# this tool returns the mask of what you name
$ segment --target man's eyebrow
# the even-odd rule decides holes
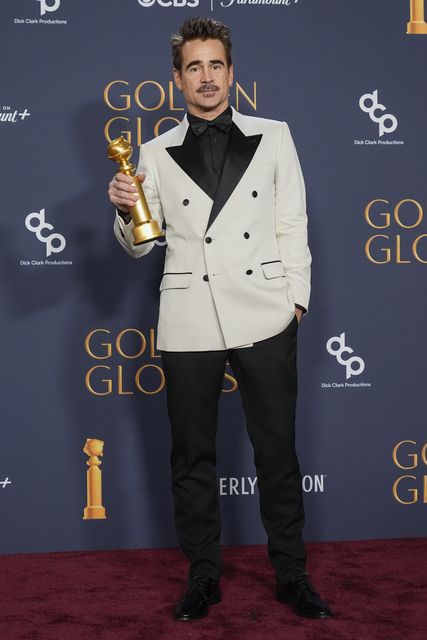
[[[192,61],[191,61],[186,65],[185,70],[189,69],[191,66],[201,64],[202,61],[200,60],[194,60]],[[224,66],[225,66],[223,61],[219,59],[209,60],[209,64],[220,64]]]

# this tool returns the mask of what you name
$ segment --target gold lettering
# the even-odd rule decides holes
[[[101,347],[102,346],[107,348],[107,355],[95,355],[91,348],[90,343],[91,339],[93,335],[98,332],[102,332],[110,334],[110,331],[106,329],[94,329],[86,336],[85,341],[85,347],[86,353],[92,357],[92,358],[100,360],[101,359],[108,359],[111,355],[111,343],[109,342],[105,343],[101,343]]]
[[[110,127],[113,122],[117,120],[121,120],[125,121],[129,124],[129,118],[123,117],[113,117],[107,121],[104,127],[104,135],[107,141],[110,142],[118,135],[111,137],[110,134]],[[129,130],[123,130],[119,133],[124,136],[130,144],[132,142],[131,138],[131,134]]]
[[[174,104],[174,93],[175,85],[173,81],[169,81],[168,85],[169,101],[169,110],[174,111],[180,110],[183,111],[185,107],[175,107]]]
[[[135,382],[138,389],[143,393],[148,395],[152,395],[160,392],[164,388],[165,384],[165,378],[163,370],[158,365],[152,364],[146,364],[138,369],[135,375]],[[160,376],[160,383],[158,387],[152,391],[148,391],[142,387],[140,378],[143,371],[148,368],[152,368],[158,372]]]
[[[118,394],[121,395],[133,395],[133,391],[127,391],[123,390],[123,369],[122,365],[118,365]]]
[[[239,111],[240,109],[240,93],[245,98],[246,102],[250,104],[255,112],[257,109],[257,87],[256,82],[253,82],[253,98],[252,100],[237,81],[235,84],[235,96],[236,110]]]
[[[412,465],[408,466],[404,466],[403,464],[399,463],[397,456],[401,446],[405,444],[409,444],[416,445],[416,442],[411,440],[404,440],[397,443],[393,449],[392,458],[395,465],[402,469],[406,470],[415,469],[418,465],[418,458],[417,454],[413,453],[408,455],[407,457],[412,459]]]
[[[397,203],[394,209],[394,217],[398,225],[404,228],[409,229],[413,228],[419,225],[423,219],[423,210],[420,204],[416,201],[412,199],[404,199]],[[418,217],[416,222],[412,225],[406,225],[401,222],[400,217],[400,209],[401,205],[407,203],[414,203],[418,210]]]
[[[132,328],[128,328],[121,331],[118,335],[116,339],[116,348],[118,353],[123,357],[129,359],[134,359],[140,357],[144,352],[146,348],[146,340],[144,334],[140,331],[136,329]],[[139,336],[141,340],[141,347],[139,351],[135,355],[131,355],[125,354],[121,346],[121,341],[124,335],[132,332]]]
[[[389,263],[391,259],[391,252],[389,248],[382,248],[379,250],[385,252],[386,259],[382,260],[376,260],[372,257],[371,252],[371,245],[373,241],[377,238],[384,238],[389,239],[389,236],[381,234],[377,234],[379,235],[375,235],[368,239],[365,245],[365,253],[368,259],[372,262],[376,264],[382,264]]]
[[[149,333],[149,353],[151,358],[160,358],[161,356],[160,354],[156,354],[155,351],[156,347],[155,346],[155,333],[153,328],[150,328]]]
[[[419,256],[418,251],[418,244],[421,239],[422,238],[426,238],[427,234],[422,234],[414,240],[413,245],[413,253],[415,258],[420,262],[427,264],[427,259],[425,260],[424,260]]]
[[[231,383],[231,388],[226,389],[222,388],[222,392],[227,393],[234,392],[238,387],[237,381],[232,375],[225,373],[224,378]]]
[[[98,396],[102,396],[106,395],[111,394],[112,390],[112,383],[111,379],[102,379],[101,381],[107,384],[107,391],[103,392],[98,392],[94,390],[91,383],[92,373],[97,369],[102,369],[100,368],[106,369],[110,372],[110,367],[105,365],[96,365],[89,370],[86,374],[85,379],[85,384],[88,390],[93,394]]]
[[[113,85],[121,83],[129,87],[129,82],[121,80],[116,80],[107,84],[104,90],[104,94],[103,95],[105,104],[112,109],[118,111],[122,111],[130,109],[131,104],[130,95],[128,94],[120,94],[120,98],[125,98],[125,106],[118,107],[113,105],[110,99],[110,90]]]
[[[373,227],[379,229],[386,228],[390,226],[390,213],[388,212],[379,214],[386,217],[386,223],[383,225],[375,225],[372,221],[370,217],[370,212],[372,205],[378,202],[381,202],[389,205],[389,201],[382,199],[375,199],[368,203],[365,209],[365,219],[368,224]]]
[[[401,246],[400,241],[401,239],[399,234],[397,234],[396,237],[396,263],[398,264],[409,263],[412,261],[408,260],[402,260],[401,257]]]
[[[396,479],[393,485],[393,495],[396,500],[402,504],[413,504],[417,502],[418,498],[418,489],[408,489],[408,494],[413,496],[411,500],[404,500],[398,496],[398,488],[402,480],[407,479],[411,479],[416,480],[415,476],[406,475],[408,476],[402,476]]]
[[[157,110],[163,106],[165,99],[165,92],[162,86],[158,82],[151,80],[147,80],[142,82],[136,87],[135,92],[135,101],[138,106],[142,109],[148,111],[152,111]],[[159,100],[157,104],[153,107],[148,107],[143,105],[141,101],[141,95],[140,97],[141,89],[146,85],[152,85],[156,87],[159,91]]]

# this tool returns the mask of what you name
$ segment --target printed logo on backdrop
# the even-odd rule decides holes
[[[25,217],[25,226],[27,230],[34,234],[35,238],[45,247],[44,251],[47,259],[20,259],[20,266],[67,266],[72,265],[72,261],[68,260],[60,260],[48,259],[53,254],[57,254],[62,253],[66,246],[66,241],[63,235],[54,231],[54,226],[50,223],[46,221],[46,213],[44,207],[40,211],[32,212]]]
[[[18,109],[14,108],[9,105],[3,105],[0,114],[0,122],[5,123],[18,124],[23,121],[31,115],[27,108],[22,109]]]
[[[14,17],[13,20],[14,24],[39,25],[66,25],[68,20],[56,17],[49,17],[45,14],[51,14],[60,9],[61,4],[61,0],[27,0],[28,6],[30,6],[30,2],[36,9],[35,5],[38,4],[40,17],[33,17],[29,16],[25,17]]]
[[[231,6],[256,5],[270,6],[275,5],[289,6],[297,4],[302,0],[210,0],[210,10],[213,11],[218,5],[223,8],[227,8]],[[153,6],[159,6],[165,8],[171,7],[178,8],[184,7],[187,8],[195,8],[204,4],[204,0],[137,0],[139,5],[145,8],[149,8]]]
[[[397,442],[392,451],[392,460],[394,465],[398,470],[399,475],[394,481],[392,487],[392,495],[397,502],[403,505],[412,505],[418,503],[427,504],[427,442],[420,446],[415,440],[408,439]]]
[[[246,496],[255,494],[255,488],[257,484],[257,476],[248,477],[219,477],[218,480],[219,496]],[[306,475],[302,476],[302,488],[305,493],[325,493],[325,479],[328,474],[317,474],[313,475]]]
[[[375,198],[366,205],[364,213],[365,220],[369,227],[379,231],[370,236],[365,244],[365,255],[370,262],[376,265],[394,264],[398,265],[419,264],[427,265],[427,228],[423,206],[419,201],[411,198],[404,198],[393,205],[389,200],[382,198]]]
[[[85,375],[85,387],[90,394],[100,397],[107,397],[111,395],[128,396],[137,395],[141,393],[145,395],[156,395],[163,391],[165,384],[165,377],[160,361],[161,355],[156,352],[156,336],[154,328],[150,328],[146,333],[136,328],[128,327],[116,333],[106,328],[94,328],[86,335],[84,345],[85,351],[91,360],[91,365]],[[237,389],[237,382],[233,375],[226,372],[224,376],[223,394],[233,392]]]
[[[367,116],[371,122],[371,129],[376,130],[378,137],[376,138],[354,139],[354,145],[364,145],[372,147],[379,146],[387,146],[404,145],[404,141],[388,137],[398,129],[398,118],[386,108],[386,106],[379,101],[379,92],[376,90],[371,93],[366,93],[361,96],[359,100],[359,107]]]
[[[8,485],[11,485],[12,483],[12,481],[8,478],[10,477],[5,477],[4,479],[0,481],[0,487],[4,489],[8,487]]]
[[[220,7],[227,8],[231,6],[254,5],[261,5],[265,6],[280,5],[288,7],[297,4],[302,0],[219,0]],[[214,9],[214,0],[211,0],[211,11],[215,10]]]
[[[171,7],[178,8],[182,7],[191,8],[199,6],[199,0],[137,0],[139,5],[145,8],[149,8],[155,5],[163,7]]]
[[[356,377],[362,374],[365,369],[365,361],[358,355],[352,355],[355,350],[346,344],[346,335],[343,331],[339,336],[333,336],[328,339],[326,343],[326,349],[329,354],[335,358],[337,363],[343,370],[345,376],[345,380],[325,381],[321,382],[321,389],[347,389],[368,388],[372,386],[371,382],[361,381],[349,381],[352,377]]]

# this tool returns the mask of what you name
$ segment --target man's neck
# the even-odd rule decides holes
[[[213,120],[227,109],[229,105],[227,101],[226,103],[223,103],[214,109],[209,111],[205,111],[193,106],[188,106],[188,112],[195,116],[209,121]]]

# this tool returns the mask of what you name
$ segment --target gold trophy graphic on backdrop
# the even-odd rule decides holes
[[[164,235],[157,221],[152,219],[141,183],[134,175],[135,166],[129,162],[133,149],[129,142],[122,136],[112,140],[108,146],[108,158],[119,164],[119,171],[133,178],[134,184],[138,191],[139,198],[137,202],[130,210],[134,225],[133,231],[134,245],[139,245],[151,241]]]
[[[83,451],[90,457],[86,464],[90,467],[87,471],[87,505],[84,510],[84,514],[83,519],[106,519],[106,514],[105,509],[102,505],[102,473],[99,467],[102,461],[99,460],[98,456],[103,456],[103,451],[104,441],[96,439],[87,439]]]
[[[427,34],[427,24],[425,21],[425,0],[410,0],[410,20],[407,24],[407,34]]]

